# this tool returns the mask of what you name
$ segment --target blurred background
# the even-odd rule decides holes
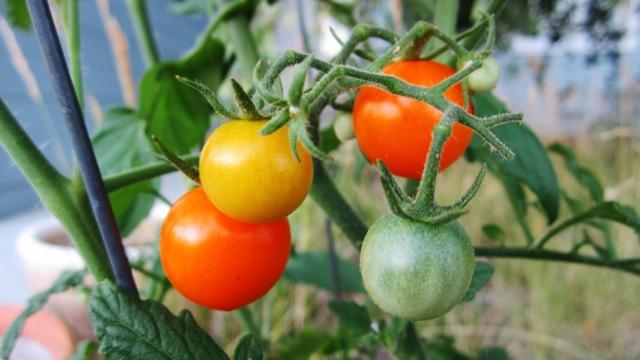
[[[606,199],[619,200],[636,208],[640,205],[640,0],[599,1],[591,0],[510,0],[497,19],[499,44],[495,55],[501,65],[502,77],[495,92],[515,112],[524,112],[524,118],[546,145],[558,140],[571,146],[579,159],[603,180]],[[640,279],[620,272],[567,264],[491,259],[497,270],[489,285],[479,293],[475,301],[458,307],[443,319],[422,324],[422,333],[452,335],[461,351],[488,345],[505,346],[513,357],[594,358],[637,359],[640,355],[640,309],[638,305]],[[136,104],[137,85],[145,70],[125,3],[117,0],[84,0],[80,1],[82,62],[86,100],[85,115],[90,130],[100,123],[104,110],[120,104]],[[10,27],[3,14],[0,18],[0,93],[21,123],[53,163],[68,173],[73,162],[68,138],[34,33]],[[282,0],[271,6],[261,6],[253,23],[262,57],[273,58],[285,49],[308,49],[322,58],[328,58],[340,48],[328,29],[332,26],[340,37],[347,38],[350,28],[330,14],[322,1]],[[17,238],[32,224],[48,217],[27,181],[4,152],[0,152],[0,303],[24,304],[30,293],[24,264],[16,252]],[[149,14],[162,59],[177,58],[190,48],[208,21],[204,0],[155,0],[149,3]],[[357,166],[357,144],[353,141],[342,145],[331,168],[344,194],[370,223],[387,210],[375,172],[368,166],[361,170]],[[301,329],[306,322],[329,323],[326,307],[315,306],[329,296],[321,291],[282,283],[256,306],[273,306],[273,338],[291,328]],[[462,221],[475,244],[490,243],[480,229],[489,222],[501,225],[508,243],[524,242],[506,201],[506,197],[495,179],[488,178]],[[357,22],[372,22],[402,32],[416,20],[427,19],[432,15],[413,10],[417,0],[357,0]],[[310,200],[292,216],[296,249],[325,249],[325,217]],[[459,162],[441,176],[440,193],[443,199],[453,199],[472,179],[479,166]],[[612,233],[621,254],[639,254],[638,241],[630,230],[614,227]],[[162,178],[162,194],[172,201],[185,191],[185,182],[175,174]],[[339,253],[353,261],[357,255],[338,230],[334,231]],[[559,179],[566,188],[572,188],[571,178],[557,165]],[[301,9],[308,34],[307,44],[301,35],[298,14]],[[544,228],[543,216],[533,213],[534,223]],[[567,242],[579,235],[577,230],[564,233]],[[465,5],[473,1],[461,1],[461,11],[478,11]],[[7,13],[6,1],[0,3],[0,14]],[[225,330],[213,327],[218,336],[225,336]],[[458,23],[463,30],[470,24]],[[228,94],[227,86],[220,91]]]

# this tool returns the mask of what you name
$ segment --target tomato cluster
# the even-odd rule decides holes
[[[441,225],[429,225],[421,221],[388,214],[377,220],[368,231],[363,242],[360,258],[360,266],[365,287],[372,300],[386,312],[411,320],[424,320],[439,317],[461,302],[469,286],[473,274],[475,261],[473,247],[462,227],[454,221]],[[354,131],[361,150],[371,163],[382,161],[391,173],[408,178],[421,179],[431,143],[431,133],[443,116],[442,112],[429,104],[393,94],[375,87],[365,86],[360,89],[356,97],[353,110]],[[395,76],[409,83],[426,87],[433,86],[454,74],[456,70],[434,61],[412,60],[392,63],[383,69],[383,73]],[[454,123],[450,137],[446,140],[440,159],[439,170],[445,169],[462,156],[472,139],[472,130],[458,123]],[[444,92],[445,99],[464,107],[465,99],[463,87],[459,83]],[[478,85],[481,76],[476,75],[471,84],[484,90],[489,86],[488,81]],[[474,111],[469,105],[468,112]]]
[[[201,186],[189,192],[175,203],[163,224],[160,248],[162,263],[168,278],[178,291],[196,303],[216,309],[229,311],[249,304],[265,294],[278,280],[285,268],[291,247],[290,230],[287,218],[304,200],[310,188],[313,175],[312,158],[305,149],[298,145],[299,160],[295,158],[290,148],[287,124],[266,137],[258,133],[267,121],[236,120],[225,123],[212,133],[202,150],[199,166]],[[365,287],[374,301],[385,311],[412,320],[428,319],[442,315],[461,301],[470,283],[474,268],[473,247],[462,227],[455,221],[442,225],[430,225],[422,221],[389,214],[375,222],[364,239],[360,262]],[[431,143],[431,133],[443,116],[441,111],[426,103],[396,95],[374,87],[364,86],[359,90],[354,103],[353,120],[343,115],[334,125],[335,134],[345,141],[355,134],[363,154],[373,163],[381,159],[393,174],[420,180]],[[414,60],[391,63],[382,71],[419,86],[432,86],[454,74],[453,68],[433,61]],[[472,139],[472,130],[456,122],[441,154],[439,169],[444,169],[460,158]],[[484,79],[481,75],[491,71],[494,63],[488,63],[468,84],[478,89],[485,89],[495,84],[492,79]],[[461,84],[448,88],[444,95],[451,102],[464,106],[465,96]]]
[[[295,159],[289,148],[286,126],[269,135],[263,136],[257,133],[265,121],[238,120],[225,123],[213,132],[204,146],[199,165],[201,186],[187,193],[174,204],[163,224],[161,232],[160,253],[164,271],[175,288],[191,301],[210,308],[227,311],[237,309],[258,299],[273,287],[285,269],[291,246],[289,222],[286,217],[301,204],[309,190],[312,179],[312,164],[310,154],[300,146],[298,150],[300,159]]]

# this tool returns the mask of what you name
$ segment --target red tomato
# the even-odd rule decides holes
[[[357,94],[353,109],[354,129],[360,148],[369,161],[374,163],[379,159],[383,161],[392,174],[420,180],[431,141],[431,133],[433,128],[443,116],[442,112],[428,104],[412,99],[392,94],[372,86],[363,86]],[[455,70],[445,65],[433,61],[413,60],[392,63],[383,68],[383,73],[396,76],[409,83],[426,87],[431,86],[454,74]],[[471,141],[473,135],[472,130],[456,122],[453,127],[452,134],[445,144],[440,163],[440,170],[444,169],[461,157]],[[445,91],[445,98],[463,107],[464,101],[462,85],[458,84]]]
[[[186,194],[175,203],[164,222],[161,230],[160,253],[163,268],[170,281],[181,294],[195,303],[214,309],[229,311],[242,307],[258,299],[273,287],[285,269],[291,247],[289,223],[286,218],[258,224],[245,223],[231,218],[223,214],[209,201],[202,188],[196,188]]]

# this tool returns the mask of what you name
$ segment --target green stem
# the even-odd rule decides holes
[[[253,318],[252,310],[247,306],[240,308],[237,312],[243,325],[248,332],[259,342],[264,345],[265,342],[261,335],[260,330]]]
[[[510,258],[519,258],[535,260],[558,261],[572,263],[591,265],[593,266],[610,268],[623,271],[637,275],[640,275],[640,268],[632,266],[624,261],[607,261],[596,257],[586,256],[556,251],[532,249],[525,247],[475,247],[476,256],[487,257]]]
[[[350,241],[355,248],[359,250],[361,246],[368,229],[366,225],[362,221],[340,193],[322,165],[321,161],[314,159],[314,178],[310,194],[312,198],[323,210],[328,216],[341,230]]]
[[[43,203],[52,214],[59,219],[71,236],[81,255],[85,260],[89,269],[97,280],[114,279],[107,259],[106,252],[100,240],[101,238],[91,212],[89,205],[83,192],[79,192],[74,188],[72,183],[55,168],[50,163],[20,126],[2,100],[0,98],[0,143],[27,178],[38,194]],[[80,193],[84,196],[76,196]]]
[[[128,0],[127,3],[129,11],[136,33],[136,35],[146,67],[150,68],[159,62],[160,57],[158,52],[156,43],[154,39],[152,30],[147,11],[146,0]]]
[[[445,142],[451,134],[453,124],[456,120],[451,116],[451,112],[447,111],[437,125],[433,129],[431,142],[423,174],[417,191],[415,203],[420,212],[424,212],[434,207],[435,203],[435,190],[437,175],[440,164],[441,155]]]
[[[236,54],[236,58],[241,68],[241,71],[247,80],[251,79],[254,67],[260,58],[253,34],[251,33],[249,21],[248,17],[243,13],[237,13],[236,15],[226,20],[226,30]]]
[[[168,282],[167,278],[162,274],[157,273],[152,270],[149,270],[145,268],[142,264],[131,262],[130,264],[132,269],[157,282],[162,283]]]
[[[566,219],[550,228],[537,240],[536,240],[532,246],[534,248],[541,249],[550,240],[557,234],[573,225],[581,222],[589,218],[596,217],[593,213],[588,212],[584,212]]]
[[[84,108],[84,95],[81,62],[80,39],[80,27],[79,4],[79,0],[70,0],[66,2],[68,15],[66,31],[65,30],[69,56],[69,60],[70,74],[72,81],[80,107],[80,108]]]
[[[475,46],[482,37],[485,27],[488,26],[488,22],[484,22],[479,29],[479,30],[473,33],[469,36],[467,38],[463,43],[463,47],[467,49],[471,49],[475,47]],[[495,15],[503,6],[506,0],[493,0],[489,5],[486,12],[490,15]]]
[[[130,185],[176,171],[177,169],[172,165],[164,161],[159,161],[130,169],[108,177],[104,178],[105,187],[108,192],[112,192]],[[180,158],[184,161],[191,164],[196,164],[199,158],[198,153]]]

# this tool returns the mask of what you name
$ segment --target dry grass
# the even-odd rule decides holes
[[[496,273],[491,282],[472,303],[459,306],[444,319],[421,324],[425,335],[443,332],[455,336],[458,347],[472,354],[481,346],[494,345],[506,346],[514,358],[605,358],[630,359],[640,357],[640,309],[637,305],[640,292],[640,278],[620,272],[586,266],[549,262],[497,259],[488,259],[496,268]],[[596,172],[606,187],[607,199],[615,199],[637,208],[640,201],[640,164],[638,143],[627,135],[605,140],[583,138],[573,141],[580,160]],[[470,206],[469,214],[460,219],[475,244],[489,244],[481,235],[481,227],[488,223],[498,224],[506,231],[508,245],[524,244],[524,239],[515,221],[509,204],[498,182],[490,176]],[[341,189],[369,223],[379,215],[388,210],[375,174],[369,166],[358,183],[353,181],[355,144],[349,144],[341,151],[338,181]],[[301,248],[325,248],[322,226],[322,214],[311,204],[307,204],[294,217],[297,246]],[[452,200],[470,184],[479,166],[462,162],[455,165],[439,178],[439,196],[442,201]],[[612,229],[619,256],[639,256],[638,238],[628,229],[613,224]],[[562,186],[572,194],[582,197],[587,195],[564,169],[561,160],[554,158]],[[307,308],[305,321],[317,321],[326,317],[326,311],[316,308],[319,293],[305,290]],[[553,247],[566,250],[581,233],[577,229],[566,231],[553,241]],[[547,226],[541,214],[531,209],[530,215],[535,235]],[[347,241],[339,235],[339,251],[352,259],[358,259]],[[296,290],[291,309],[294,318],[303,314],[297,310],[301,299]],[[562,207],[561,216],[567,216],[567,209]],[[298,324],[304,320],[293,320]]]

